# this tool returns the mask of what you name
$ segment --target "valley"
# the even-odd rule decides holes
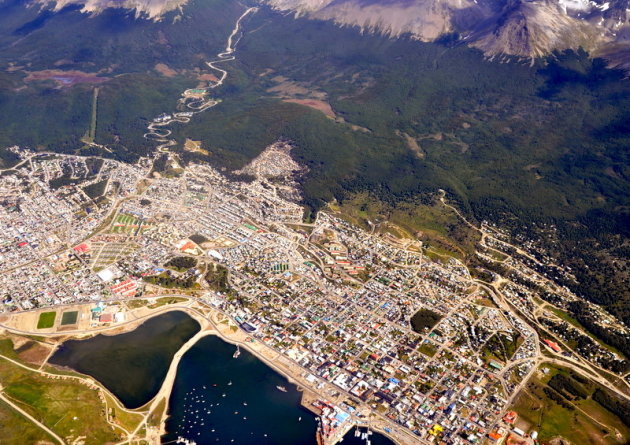
[[[295,17],[264,6],[220,0],[192,0],[181,7],[129,10],[90,4],[91,16],[68,4],[41,16],[11,0],[0,6],[0,224],[8,235],[0,245],[0,289],[5,366],[22,368],[34,385],[54,392],[49,373],[63,373],[84,402],[98,396],[106,412],[93,415],[95,433],[86,442],[157,443],[165,432],[168,402],[180,359],[198,339],[211,333],[245,348],[306,392],[302,403],[320,417],[318,432],[324,443],[335,443],[353,427],[370,427],[401,443],[465,443],[502,438],[509,443],[561,440],[622,444],[629,438],[630,379],[628,257],[628,162],[630,87],[623,73],[581,49],[564,49],[529,61],[501,53],[500,62],[454,40],[423,42],[402,32],[395,39],[342,27],[320,17]],[[180,309],[200,322],[203,329],[175,353],[166,377],[155,379],[147,405],[131,411],[106,381],[94,382],[55,367],[50,339],[119,332],[163,311]],[[62,444],[83,440],[80,432],[48,411],[48,401],[35,400],[6,376],[2,377],[2,402],[36,426],[18,425],[34,437],[51,437]],[[36,371],[14,356],[29,336],[36,338],[32,349],[51,349]],[[111,408],[130,419],[128,426],[111,420]],[[567,425],[547,419],[548,414],[573,419]],[[55,42],[50,51],[40,50],[46,41]],[[571,432],[578,424],[586,434]]]

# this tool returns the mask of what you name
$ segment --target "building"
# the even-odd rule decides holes
[[[552,341],[548,339],[544,339],[543,342],[550,348],[555,352],[561,352],[561,349],[557,343]]]

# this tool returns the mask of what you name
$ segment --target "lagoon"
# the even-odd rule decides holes
[[[182,311],[171,311],[154,317],[143,323],[131,332],[115,335],[100,335],[84,340],[70,340],[63,343],[48,362],[52,364],[69,368],[93,377],[109,390],[128,408],[137,408],[149,402],[160,389],[174,355],[184,344],[200,330],[199,323]]]

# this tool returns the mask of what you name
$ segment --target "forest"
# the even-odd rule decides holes
[[[204,276],[205,281],[207,282],[210,288],[216,291],[223,292],[223,293],[228,292],[231,288],[229,284],[228,277],[228,269],[218,264],[209,264],[205,275]]]
[[[165,267],[171,268],[177,271],[182,272],[189,270],[197,265],[197,261],[195,258],[186,256],[179,256],[171,259],[165,263]]]
[[[236,60],[226,65],[230,73],[226,84],[216,91],[221,104],[194,118],[190,124],[172,127],[176,140],[199,140],[208,154],[175,148],[183,162],[206,162],[229,171],[241,167],[281,136],[295,143],[294,158],[309,169],[300,179],[307,218],[334,199],[343,205],[361,192],[393,209],[413,207],[441,189],[474,222],[491,221],[524,239],[537,240],[556,262],[580,272],[562,283],[581,296],[601,305],[630,326],[630,294],[625,241],[630,234],[630,189],[628,182],[630,134],[630,85],[620,71],[607,69],[604,62],[581,51],[558,53],[532,64],[514,59],[502,64],[486,60],[480,52],[455,43],[424,43],[405,38],[395,40],[338,27],[330,23],[285,16],[263,7],[244,24],[246,31],[238,47]],[[142,137],[148,122],[159,113],[173,110],[183,89],[196,85],[198,74],[221,47],[242,7],[226,0],[192,1],[182,21],[148,22],[113,11],[90,19],[69,7],[40,24],[23,27],[35,19],[33,9],[0,15],[0,67],[0,136],[0,148],[16,144],[32,148],[107,156],[130,162],[153,152],[155,145]],[[30,64],[28,71],[49,69],[78,70],[104,78],[99,87],[96,143],[106,144],[112,152],[85,146],[80,140],[89,128],[93,86],[85,82],[61,88],[52,81],[26,81],[28,70],[12,68]],[[302,105],[284,102],[283,98],[317,98],[331,105],[335,119]],[[155,70],[156,63],[164,63],[176,73],[168,78]],[[16,160],[5,149],[0,150],[5,166]],[[48,52],[37,51],[44,41],[56,42]],[[4,2],[4,10],[17,10],[19,1]]]
[[[411,319],[411,325],[413,330],[418,333],[422,333],[433,328],[442,318],[442,315],[429,309],[422,308],[413,315]]]

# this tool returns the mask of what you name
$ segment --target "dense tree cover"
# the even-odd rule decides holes
[[[590,300],[601,304],[630,324],[630,300],[623,246],[630,227],[628,174],[630,135],[630,85],[619,71],[607,70],[601,60],[591,60],[583,53],[563,52],[533,66],[515,61],[504,65],[487,61],[478,51],[462,46],[368,36],[324,22],[286,17],[262,7],[246,24],[257,31],[243,35],[226,84],[216,91],[223,102],[185,126],[173,125],[174,137],[201,140],[209,155],[181,151],[182,162],[201,161],[229,169],[239,168],[280,136],[295,141],[294,157],[309,169],[300,179],[306,205],[312,213],[334,197],[341,202],[363,190],[390,206],[410,206],[441,187],[472,220],[488,219],[528,238],[540,239],[542,223],[556,227],[557,237],[543,240],[557,262],[578,271],[576,280],[563,283]],[[226,0],[190,3],[181,21],[174,21],[176,12],[159,22],[136,20],[117,9],[89,19],[70,7],[35,24],[36,8],[24,9],[17,0],[3,3],[0,18],[0,65],[30,63],[29,71],[53,67],[100,73],[110,79],[100,85],[96,141],[107,144],[112,153],[79,142],[90,125],[93,86],[84,84],[59,89],[53,81],[24,83],[25,72],[0,70],[0,146],[17,145],[106,156],[132,162],[152,151],[156,144],[143,138],[147,122],[159,113],[173,111],[181,91],[197,83],[195,69],[207,69],[203,63],[219,51],[243,6]],[[274,86],[299,97],[317,96],[328,101],[338,117],[336,121],[305,107],[278,101]],[[169,79],[153,70],[158,62],[180,71]],[[415,139],[421,154],[410,149],[402,134]]]
[[[177,12],[170,13],[162,22],[135,18],[133,13],[122,9],[108,9],[94,17],[84,14],[76,7],[65,7],[59,13],[41,15],[41,8],[28,8],[20,0],[8,0],[0,5],[0,125],[0,147],[19,145],[70,153],[82,147],[81,139],[90,126],[93,84],[83,83],[61,88],[55,80],[24,82],[25,72],[18,70],[5,71],[10,65],[33,72],[43,70],[82,71],[106,79],[106,83],[99,83],[98,121],[96,142],[107,144],[114,149],[112,153],[93,147],[86,148],[81,153],[108,156],[132,163],[156,146],[142,137],[148,121],[160,113],[172,111],[181,92],[197,82],[193,70],[203,66],[203,61],[211,58],[224,47],[225,39],[243,8],[241,4],[227,0],[192,0],[187,7],[188,14],[176,20]],[[174,78],[166,78],[154,69],[159,62],[180,71]]]
[[[194,234],[189,237],[189,239],[199,245],[209,241],[206,237],[200,234]]]
[[[195,258],[186,256],[180,256],[170,259],[164,266],[180,271],[185,271],[191,269],[197,265],[197,261]]]
[[[144,277],[144,280],[149,283],[168,288],[179,288],[188,289],[196,287],[197,276],[191,274],[186,276],[178,277],[168,272],[164,272],[160,274],[152,276]]]
[[[103,195],[108,182],[107,178],[101,181],[95,182],[84,187],[83,188],[84,191],[90,198],[95,199]]]
[[[629,402],[598,388],[593,394],[592,398],[605,408],[620,418],[624,424],[630,427],[630,404]]]
[[[442,319],[442,315],[429,309],[422,308],[418,311],[412,316],[411,321],[411,325],[413,330],[418,333],[421,333],[425,331],[425,329],[431,329]]]
[[[73,6],[64,8],[57,13],[49,14],[45,20],[36,20],[42,16],[40,8],[27,8],[22,0],[5,0],[0,6],[0,43],[2,47],[0,54],[0,64],[30,62],[29,71],[55,68],[64,69],[77,69],[87,72],[102,72],[106,75],[152,70],[158,62],[178,68],[192,69],[200,65],[204,58],[212,57],[224,47],[226,37],[233,27],[236,19],[243,11],[243,5],[229,0],[191,0],[187,2],[186,13],[182,16],[178,10],[168,13],[161,22],[136,17],[133,11],[110,8],[97,15],[88,15],[80,12],[81,7]]]
[[[160,155],[156,157],[153,163],[153,171],[156,172],[163,172],[166,170],[168,161],[168,154],[160,154]]]
[[[549,387],[545,386],[543,389],[544,394],[550,399],[557,403],[564,408],[570,411],[572,411],[575,409],[573,405],[567,402],[565,398],[558,392]]]
[[[549,386],[557,391],[562,394],[567,394],[576,398],[581,399],[588,397],[588,394],[584,388],[578,383],[574,381],[570,378],[562,374],[557,374],[552,377],[548,383]]]
[[[204,277],[205,280],[208,284],[211,289],[221,292],[227,292],[231,289],[228,280],[228,269],[223,266],[216,264],[210,264],[208,268]]]

